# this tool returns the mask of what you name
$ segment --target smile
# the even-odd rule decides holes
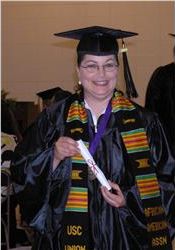
[[[104,86],[108,84],[108,81],[106,80],[104,81],[93,81],[93,82],[95,85]]]

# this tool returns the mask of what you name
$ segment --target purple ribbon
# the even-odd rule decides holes
[[[90,143],[90,145],[89,150],[92,156],[93,156],[96,150],[101,138],[103,135],[105,131],[112,109],[111,102],[110,100],[109,102],[105,112],[100,121],[99,125],[97,129],[97,132],[94,137]],[[90,129],[89,127],[89,131],[90,133]]]

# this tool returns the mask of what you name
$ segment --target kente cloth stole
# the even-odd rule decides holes
[[[88,173],[88,169],[87,165],[84,160],[80,154],[73,156],[72,159],[72,167],[71,186],[65,209],[63,216],[62,225],[62,235],[60,240],[61,246],[61,250],[68,250],[72,249],[79,250],[90,250],[89,230],[88,209],[88,192],[87,183]],[[87,116],[83,101],[79,101],[75,100],[71,103],[66,115],[65,136],[68,136],[76,140],[82,138],[88,148],[88,135]]]
[[[114,97],[112,101],[112,112],[115,112],[117,126],[119,130],[123,140],[130,162],[135,168],[135,177],[136,183],[140,196],[142,203],[147,224],[147,228],[149,245],[149,250],[156,249],[163,250],[171,250],[172,247],[169,234],[168,225],[165,217],[165,213],[161,202],[160,191],[158,182],[154,167],[151,160],[150,150],[145,130],[138,112],[135,107],[128,99],[124,98],[121,94],[116,92]]]
[[[115,92],[111,102],[112,106],[112,112],[115,113],[116,123],[124,143],[131,164],[135,165],[135,175],[136,183],[140,196],[144,210],[147,226],[149,246],[149,250],[155,249],[166,250],[170,250],[172,249],[169,235],[168,226],[165,218],[164,209],[162,208],[158,181],[155,172],[155,170],[151,163],[150,151],[145,130],[143,126],[142,121],[134,105],[119,92]],[[72,184],[63,216],[63,221],[62,248],[60,249],[67,250],[72,249],[91,250],[89,240],[88,201],[88,191],[87,186],[88,168],[84,160],[81,155],[72,156]],[[88,137],[87,115],[83,101],[74,100],[70,106],[68,112],[67,116],[66,128],[65,126],[66,135],[71,137],[77,140],[81,138],[88,147],[89,135]]]

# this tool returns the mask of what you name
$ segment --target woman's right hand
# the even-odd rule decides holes
[[[54,149],[54,154],[53,169],[55,169],[61,161],[65,159],[67,157],[71,157],[79,153],[80,153],[78,146],[78,142],[69,137],[61,137],[56,141]]]

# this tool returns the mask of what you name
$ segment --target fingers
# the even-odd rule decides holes
[[[56,143],[55,142],[54,157],[55,157],[60,160],[62,160],[67,157],[71,157],[78,153],[79,153],[78,143],[76,141],[69,137],[60,137]]]
[[[112,192],[117,194],[118,193],[122,193],[120,188],[118,184],[115,183],[110,181],[109,179],[108,181],[113,190],[114,191]]]
[[[109,183],[113,190],[113,192],[109,191],[108,190],[106,187],[101,187],[101,191],[104,198],[107,203],[108,203],[112,206],[117,207],[115,208],[121,207],[125,205],[125,199],[123,194],[119,186],[115,183],[109,181]]]

